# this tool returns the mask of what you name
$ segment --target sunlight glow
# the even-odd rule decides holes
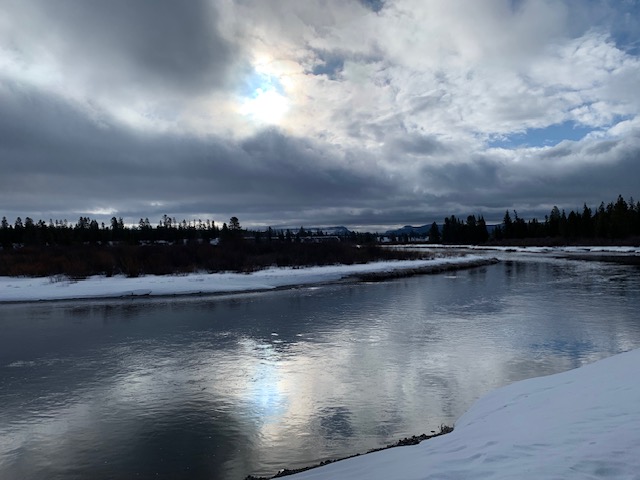
[[[274,125],[280,123],[289,109],[289,101],[285,96],[279,93],[274,88],[262,89],[264,88],[256,89],[253,97],[245,100],[242,105],[240,111],[243,115],[247,116],[260,123]]]
[[[239,113],[251,122],[260,125],[282,125],[292,106],[291,91],[293,87],[290,77],[291,65],[282,62],[263,52],[255,53],[252,65],[252,71],[248,74],[240,88],[239,109]]]

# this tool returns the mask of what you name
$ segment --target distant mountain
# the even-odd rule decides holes
[[[333,227],[311,228],[305,230],[312,230],[310,231],[315,232],[318,230],[322,231],[325,235],[347,236],[353,233],[349,229],[343,226],[335,226]]]
[[[429,225],[415,226],[407,225],[403,227],[397,229],[385,231],[384,235],[389,236],[393,235],[398,236],[405,235],[419,237],[424,236],[428,236],[428,233],[431,227],[431,224],[427,224]],[[490,235],[498,225],[486,225],[487,230]],[[437,224],[439,231],[442,232],[443,224]]]
[[[417,226],[418,227],[407,225],[397,229],[385,231],[386,236],[396,235],[395,236],[405,235],[414,236],[427,236],[432,224],[427,224],[429,225]],[[438,225],[439,229],[441,230],[443,226]]]
[[[348,236],[353,232],[344,226],[318,227],[310,226],[312,227],[302,226],[306,232],[310,232],[314,234],[319,231],[326,235],[344,236]],[[277,231],[283,230],[281,231],[290,230],[294,234],[299,231],[300,227],[276,225],[271,228]]]

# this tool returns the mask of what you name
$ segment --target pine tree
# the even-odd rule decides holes
[[[428,235],[430,244],[431,243],[440,243],[441,241],[440,231],[435,221],[431,225]]]

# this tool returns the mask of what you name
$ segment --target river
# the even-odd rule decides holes
[[[500,264],[444,274],[420,276],[379,283],[317,286],[284,291],[225,296],[0,305],[0,479],[84,479],[137,478],[242,479],[248,474],[271,476],[282,467],[299,467],[384,446],[400,438],[435,430],[442,424],[451,425],[479,397],[492,389],[518,380],[562,371],[640,346],[640,269],[599,263],[506,255]]]

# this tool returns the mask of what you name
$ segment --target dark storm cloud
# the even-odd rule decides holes
[[[218,14],[208,0],[191,0],[183,3],[170,0],[81,0],[64,0],[54,1],[43,0],[32,2],[11,2],[10,7],[17,20],[41,29],[38,34],[59,57],[63,58],[70,75],[85,70],[96,84],[112,81],[130,83],[140,88],[159,87],[196,92],[220,87],[227,82],[228,67],[234,61],[235,49],[217,30]]]
[[[331,206],[345,200],[354,200],[360,197],[369,197],[381,188],[390,188],[391,184],[386,184],[370,170],[365,171],[349,168],[343,164],[340,157],[336,157],[330,150],[326,151],[309,141],[287,137],[276,130],[266,130],[241,143],[240,147],[249,157],[255,170],[253,176],[262,186],[261,190],[290,194],[298,197],[296,201],[311,205],[322,204]]]
[[[613,150],[608,142],[604,142],[607,148],[600,150],[605,152],[616,160],[605,166],[592,163],[586,163],[578,167],[571,175],[572,182],[564,182],[559,185],[575,198],[581,195],[590,197],[588,203],[596,203],[613,201],[620,194],[627,198],[632,195],[637,195],[638,183],[640,176],[640,139],[636,137],[635,142],[619,143]],[[597,192],[598,199],[592,192]]]
[[[436,138],[432,136],[415,134],[409,134],[409,133],[404,136],[397,138],[392,141],[393,149],[400,153],[419,155],[431,155],[444,153],[448,150],[446,146]]]
[[[498,161],[490,157],[476,158],[472,164],[461,166],[448,165],[430,172],[442,182],[451,184],[452,193],[442,196],[440,201],[460,205],[459,212],[482,212],[494,221],[500,219],[505,209],[517,209],[520,215],[527,218],[542,218],[550,212],[540,205],[558,205],[562,208],[573,209],[582,207],[583,203],[595,208],[602,201],[611,201],[621,194],[627,197],[637,191],[637,180],[640,174],[640,142],[632,139],[626,142],[594,141],[589,145],[572,142],[561,147],[564,162],[559,162],[557,157],[543,154],[535,155],[528,163],[508,161]],[[604,156],[599,159],[593,156],[594,151]],[[453,183],[458,189],[453,192]]]
[[[353,164],[347,156],[340,156],[320,148],[311,141],[287,137],[276,130],[267,130],[238,143],[210,137],[206,139],[164,134],[135,134],[112,123],[89,121],[81,109],[72,107],[53,96],[36,91],[24,92],[4,86],[0,99],[8,115],[0,117],[0,168],[4,174],[0,203],[8,215],[33,215],[36,211],[55,216],[55,212],[85,212],[102,208],[114,208],[122,215],[130,214],[132,221],[160,212],[188,216],[193,212],[248,212],[277,215],[288,210],[338,207],[345,204],[360,205],[381,191],[390,191],[393,186],[380,175],[343,166],[342,162]]]
[[[0,116],[0,137],[2,153],[0,160],[3,170],[16,177],[22,176],[26,179],[33,174],[44,175],[117,176],[125,179],[128,175],[148,173],[148,165],[157,161],[159,152],[165,156],[173,149],[167,140],[152,149],[145,141],[145,135],[125,130],[108,119],[92,120],[82,104],[73,105],[54,95],[36,90],[26,91],[18,86],[5,83],[0,91],[0,100],[7,115]]]
[[[470,192],[476,190],[480,191],[488,189],[494,189],[499,186],[502,182],[500,178],[501,166],[497,161],[481,156],[476,156],[472,162],[450,162],[437,166],[425,167],[422,174],[430,179],[430,184],[435,185],[445,190],[459,192],[461,199]]]

